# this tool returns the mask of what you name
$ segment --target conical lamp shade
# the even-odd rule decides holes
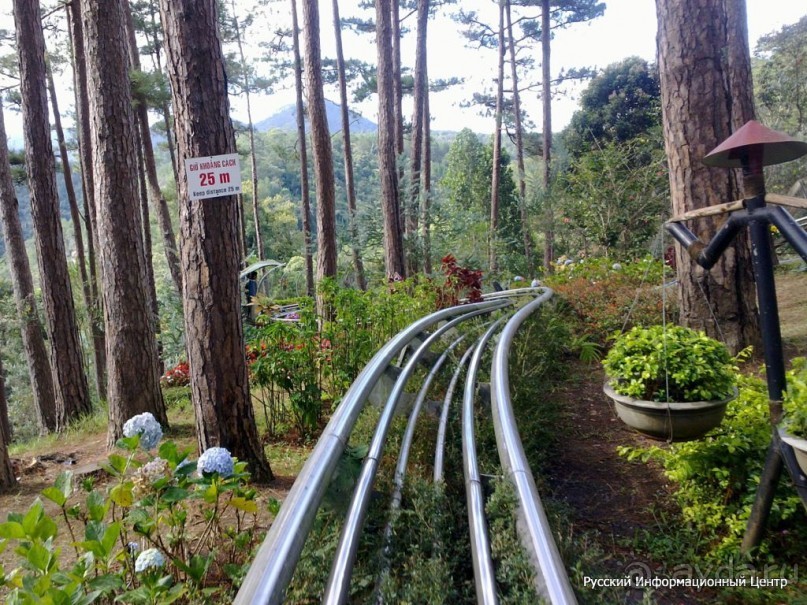
[[[787,162],[798,158],[807,153],[807,143],[794,139],[788,135],[771,129],[754,120],[750,120],[721,144],[703,158],[703,163],[709,166],[734,168],[742,166],[743,160],[747,158],[751,147],[758,145],[762,147],[762,165],[772,165]]]

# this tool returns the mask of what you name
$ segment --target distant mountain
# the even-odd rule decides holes
[[[268,131],[273,129],[286,130],[297,130],[297,113],[295,105],[287,105],[274,114],[255,124],[255,130],[260,131]],[[350,111],[350,127],[351,133],[361,133],[376,132],[377,125],[356,112]],[[330,133],[332,134],[341,130],[341,106],[326,99],[326,112]],[[308,119],[306,117],[306,128],[310,127]]]

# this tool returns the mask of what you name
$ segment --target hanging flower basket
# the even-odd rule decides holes
[[[728,403],[738,396],[736,388],[727,398],[715,401],[681,402],[662,402],[641,400],[617,394],[607,381],[603,388],[605,394],[613,400],[618,417],[630,427],[649,437],[670,442],[686,441],[699,439],[721,423]]]
[[[724,345],[700,332],[688,328],[658,325],[650,327],[636,327],[618,336],[603,363],[608,379],[603,390],[615,403],[617,414],[629,426],[650,437],[670,441],[683,441],[697,439],[721,423],[727,404],[737,396],[736,373],[732,357]]]

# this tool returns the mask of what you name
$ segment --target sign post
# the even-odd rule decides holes
[[[241,194],[241,182],[240,159],[237,153],[220,155],[186,159],[185,162],[186,176],[188,184],[188,194],[191,201],[224,196]]]

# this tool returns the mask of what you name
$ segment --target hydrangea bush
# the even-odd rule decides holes
[[[84,479],[78,486],[71,471],[62,472],[53,486],[42,491],[42,496],[57,506],[63,522],[58,525],[47,513],[40,498],[24,514],[11,513],[0,527],[0,553],[7,547],[19,555],[19,567],[8,571],[0,564],[0,591],[7,604],[120,602],[125,603],[230,603],[264,532],[260,524],[256,490],[249,487],[245,463],[233,458],[225,448],[209,448],[194,462],[171,441],[160,442],[163,430],[151,414],[141,414],[126,421],[123,438],[117,444],[121,452],[112,453],[103,469],[113,478],[104,489],[96,487],[94,479]],[[71,552],[56,545],[63,531],[68,532]],[[272,500],[268,512],[275,513],[279,504]]]

